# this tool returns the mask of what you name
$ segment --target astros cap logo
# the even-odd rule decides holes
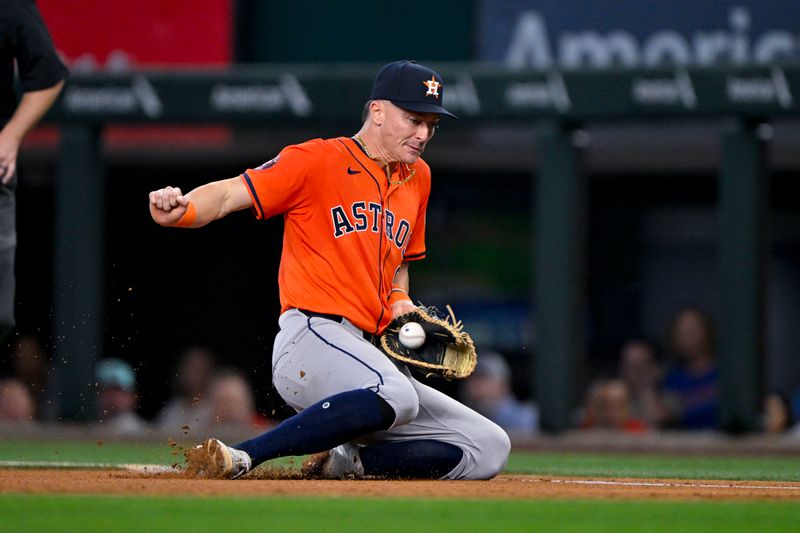
[[[425,95],[426,96],[434,95],[438,100],[439,96],[439,88],[442,84],[435,79],[435,75],[432,75],[432,79],[422,82],[428,89]]]

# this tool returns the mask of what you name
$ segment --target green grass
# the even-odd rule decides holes
[[[70,532],[77,531],[129,532],[134,531],[163,532],[278,531],[341,532],[372,531],[392,532],[427,531],[496,531],[623,532],[630,531],[673,532],[705,532],[796,531],[800,520],[800,506],[786,503],[753,502],[743,503],[565,501],[528,501],[384,500],[300,498],[236,498],[28,496],[8,495],[0,497],[0,531]]]
[[[562,454],[517,452],[512,454],[506,471],[521,474],[557,476],[711,479],[730,480],[800,481],[800,457],[718,457],[700,456],[682,457],[672,456],[566,453]],[[99,446],[94,442],[54,441],[50,442],[25,441],[0,441],[0,460],[13,461],[64,461],[106,463],[131,463],[170,464],[183,461],[179,447],[172,448],[166,443],[141,443],[109,442]],[[301,460],[294,458],[282,460],[283,464],[299,464]]]
[[[172,448],[166,442],[160,443],[105,442],[57,441],[18,441],[0,440],[0,460],[7,461],[44,461],[94,463],[128,463],[171,464],[182,457],[176,447]],[[176,451],[178,455],[173,456]]]
[[[793,502],[718,502],[538,500],[434,500],[264,497],[260,498],[38,495],[0,494],[0,532],[141,531],[214,531],[310,531],[314,533],[370,531],[455,531],[461,532],[482,531],[702,532],[797,531],[800,520],[800,505]],[[800,458],[766,457],[671,457],[638,455],[513,453],[507,472],[526,474],[561,476],[779,480],[800,481]],[[61,441],[39,442],[0,440],[0,460],[171,464],[177,460],[167,443],[106,443]]]
[[[562,454],[544,453],[513,453],[510,459],[507,470],[516,473],[536,475],[561,476],[660,478],[743,480],[800,481],[800,457],[735,457],[635,455],[566,453]]]
[[[0,461],[45,462],[65,462],[107,464],[152,464],[171,465],[175,463],[183,464],[183,450],[190,444],[184,443],[171,447],[166,441],[161,443],[111,442],[100,443],[85,441],[26,441],[0,440]],[[288,457],[272,462],[286,465],[301,464],[302,458]]]

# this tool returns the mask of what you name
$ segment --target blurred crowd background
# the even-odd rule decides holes
[[[358,129],[360,109],[352,109],[352,121],[314,128],[281,124],[108,125],[101,135],[106,180],[103,343],[94,347],[93,409],[80,417],[122,436],[153,430],[211,432],[220,427],[265,428],[290,414],[270,385],[270,358],[279,309],[276,283],[282,228],[280,220],[258,223],[244,212],[197,232],[168,231],[152,224],[145,206],[148,191],[170,184],[189,190],[209,180],[231,177],[271,159],[283,146],[311,138],[353,134]],[[800,53],[800,23],[795,2],[712,1],[574,1],[521,0],[411,1],[391,5],[355,0],[334,3],[242,0],[141,0],[136,6],[91,0],[37,0],[56,45],[72,73],[241,68],[252,64],[380,64],[407,57],[432,64],[475,63],[513,69],[596,69],[796,63]],[[722,120],[670,120],[588,124],[583,171],[588,178],[586,351],[574,379],[578,392],[570,425],[577,430],[604,429],[639,435],[663,430],[710,431],[718,429],[719,397],[716,278],[717,188]],[[531,215],[537,159],[533,125],[510,122],[466,128],[452,121],[441,128],[425,156],[432,168],[434,184],[428,215],[428,258],[412,268],[413,297],[439,307],[449,302],[477,340],[480,361],[474,376],[462,383],[430,383],[466,402],[521,438],[539,434],[538,396],[531,376],[537,348]],[[54,356],[59,339],[54,336],[54,183],[59,127],[45,122],[28,137],[20,155],[18,199],[17,330],[0,352],[0,424],[66,422],[59,408],[58,367],[69,363]],[[767,148],[769,171],[766,299],[761,384],[761,431],[800,437],[800,271],[800,120],[774,120]],[[603,53],[601,44],[634,42],[633,53]],[[652,51],[662,45],[678,52],[661,56]],[[600,43],[591,54],[579,43]]]
[[[715,355],[714,326],[710,314],[696,307],[684,307],[673,316],[664,339],[630,338],[622,343],[614,367],[592,372],[571,424],[577,429],[611,431],[634,435],[664,430],[711,431],[718,429],[718,368]],[[152,399],[150,391],[142,391],[137,383],[137,373],[132,363],[113,357],[98,359],[95,368],[96,411],[90,418],[113,436],[138,437],[191,431],[195,434],[227,432],[241,433],[266,429],[290,413],[277,401],[256,404],[256,391],[268,388],[253,372],[230,365],[207,346],[189,345],[165,361],[168,370],[160,377],[169,385],[169,392]],[[475,374],[457,385],[431,382],[499,424],[518,440],[539,435],[539,417],[536,401],[515,390],[512,359],[488,347],[482,347]],[[53,361],[41,342],[32,335],[19,335],[11,345],[10,370],[0,381],[0,422],[16,424],[51,423],[60,421],[54,383]],[[790,392],[771,390],[764,394],[760,432],[800,439],[800,387]],[[152,403],[157,405],[155,412],[141,407]]]

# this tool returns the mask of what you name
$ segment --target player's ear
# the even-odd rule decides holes
[[[370,107],[370,119],[374,122],[376,126],[381,126],[385,120],[386,112],[386,101],[380,100],[372,100]]]

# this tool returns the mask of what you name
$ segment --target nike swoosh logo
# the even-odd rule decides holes
[[[359,170],[355,170],[351,169],[348,165],[347,172],[350,175],[354,175],[362,172]]]

